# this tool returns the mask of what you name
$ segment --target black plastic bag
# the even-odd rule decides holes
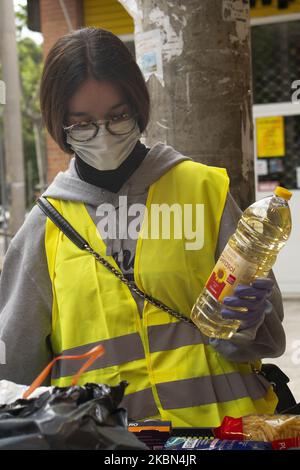
[[[84,386],[76,386],[64,388],[55,387],[52,391],[47,391],[37,398],[29,399],[20,399],[9,405],[0,406],[0,450],[9,449],[55,449],[118,450],[131,449],[144,450],[148,448],[127,430],[127,414],[125,410],[118,407],[123,397],[127,382],[121,382],[117,387],[110,387],[105,385],[88,383]]]

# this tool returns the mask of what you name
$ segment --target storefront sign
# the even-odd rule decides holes
[[[277,116],[273,117],[256,118],[256,122],[257,150],[257,157],[265,158],[270,157],[284,157],[285,155],[284,123],[284,119],[283,116]]]

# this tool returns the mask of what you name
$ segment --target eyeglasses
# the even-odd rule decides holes
[[[86,122],[71,125],[67,127],[63,126],[64,131],[74,140],[80,142],[86,142],[91,140],[96,137],[98,133],[101,126],[105,126],[106,130],[113,135],[125,135],[129,133],[135,128],[136,122],[137,114],[124,113],[109,120],[102,120]]]

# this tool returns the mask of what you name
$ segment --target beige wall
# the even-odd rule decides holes
[[[59,0],[40,0],[41,20],[41,31],[44,37],[43,52],[45,57],[52,46],[58,38],[68,33],[68,26],[61,8]],[[66,169],[70,159],[69,155],[61,151],[57,145],[47,132],[47,147],[48,165],[47,180],[49,185],[57,173]],[[73,29],[76,29],[82,26],[83,22],[82,7],[82,0],[64,0],[69,14]]]

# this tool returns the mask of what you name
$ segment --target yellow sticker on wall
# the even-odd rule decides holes
[[[284,123],[284,119],[283,116],[277,116],[273,117],[256,118],[256,122],[257,154],[257,157],[265,158],[270,157],[284,157],[285,155]]]

